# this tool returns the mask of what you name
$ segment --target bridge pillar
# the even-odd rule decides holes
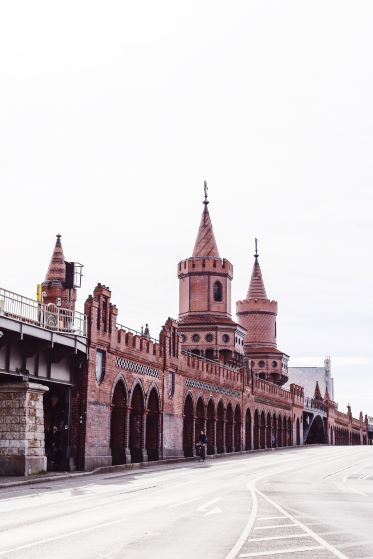
[[[18,475],[23,476],[45,471],[47,467],[47,459],[45,453],[44,417],[43,404],[43,395],[49,388],[37,383],[24,382],[0,384],[0,475]]]

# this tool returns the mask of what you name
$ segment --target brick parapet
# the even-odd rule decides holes
[[[181,278],[195,274],[207,274],[228,276],[229,279],[233,279],[233,265],[228,260],[214,257],[192,257],[179,262],[177,269],[178,277]]]

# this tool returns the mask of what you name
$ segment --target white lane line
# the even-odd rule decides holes
[[[245,554],[240,554],[239,557],[242,558],[254,557],[267,556],[282,554],[295,553],[299,553],[323,549],[323,546],[305,546],[303,547],[293,548],[261,552],[257,552]]]
[[[367,479],[373,475],[371,471],[370,473],[369,473],[359,479],[367,480],[365,479]]]
[[[296,525],[292,523],[288,524],[274,525],[255,527],[254,530],[264,530],[280,528],[290,527],[294,527]]]
[[[283,516],[262,516],[257,518],[258,521],[269,520],[283,519],[285,517]]]
[[[215,498],[200,506],[197,510],[200,512],[207,512],[208,508],[213,504],[223,499],[221,498]]]
[[[257,514],[258,507],[258,503],[257,496],[255,490],[255,484],[256,480],[255,480],[248,483],[247,487],[250,493],[252,500],[252,506],[250,514],[249,519],[243,531],[233,547],[230,552],[226,555],[225,559],[235,559],[250,533],[256,518]]]
[[[351,469],[354,465],[353,463],[352,465],[341,469],[331,473],[325,475],[320,477],[320,479],[325,479],[336,474],[346,470]]]
[[[322,538],[316,533],[311,530],[308,526],[302,523],[285,510],[279,505],[274,501],[257,489],[256,488],[256,493],[266,500],[268,502],[274,506],[278,511],[286,516],[307,533],[323,547],[331,553],[340,559],[348,559],[348,557],[342,553],[337,549]]]
[[[34,547],[55,541],[74,536],[80,534],[85,533],[102,528],[120,523],[128,520],[128,514],[127,516],[119,518],[118,519],[99,524],[85,528],[50,537],[42,539],[19,546],[5,550],[0,550],[0,555],[9,554],[18,551]]]
[[[352,488],[350,488],[350,491],[366,497],[370,496],[369,495],[356,489]]]
[[[256,538],[251,538],[246,541],[248,542],[260,542],[265,541],[280,540],[284,539],[305,538],[309,538],[311,537],[307,534],[297,534],[293,535],[287,535],[275,536]]]

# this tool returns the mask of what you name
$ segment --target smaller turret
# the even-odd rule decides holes
[[[288,361],[288,356],[277,349],[277,332],[276,328],[277,308],[277,302],[268,299],[259,263],[258,242],[255,238],[255,246],[254,263],[246,299],[237,302],[237,315],[239,324],[247,330],[244,342],[245,354],[250,357],[251,370],[261,378],[271,381],[282,386],[288,379],[287,365]]]

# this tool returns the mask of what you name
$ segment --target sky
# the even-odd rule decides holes
[[[0,11],[0,188],[1,252],[0,287],[34,298],[37,283],[44,279],[57,233],[61,233],[66,260],[84,263],[83,286],[79,293],[78,309],[99,281],[109,286],[122,324],[138,329],[147,322],[156,338],[165,319],[178,316],[177,262],[191,256],[203,207],[203,180],[208,181],[211,216],[220,253],[234,264],[233,301],[245,298],[253,263],[254,237],[258,237],[261,266],[268,296],[279,302],[278,347],[291,356],[290,365],[321,366],[326,355],[331,355],[336,399],[342,412],[349,401],[356,417],[360,410],[373,416],[372,272],[373,138],[372,1],[238,1],[64,1],[3,2]]]

